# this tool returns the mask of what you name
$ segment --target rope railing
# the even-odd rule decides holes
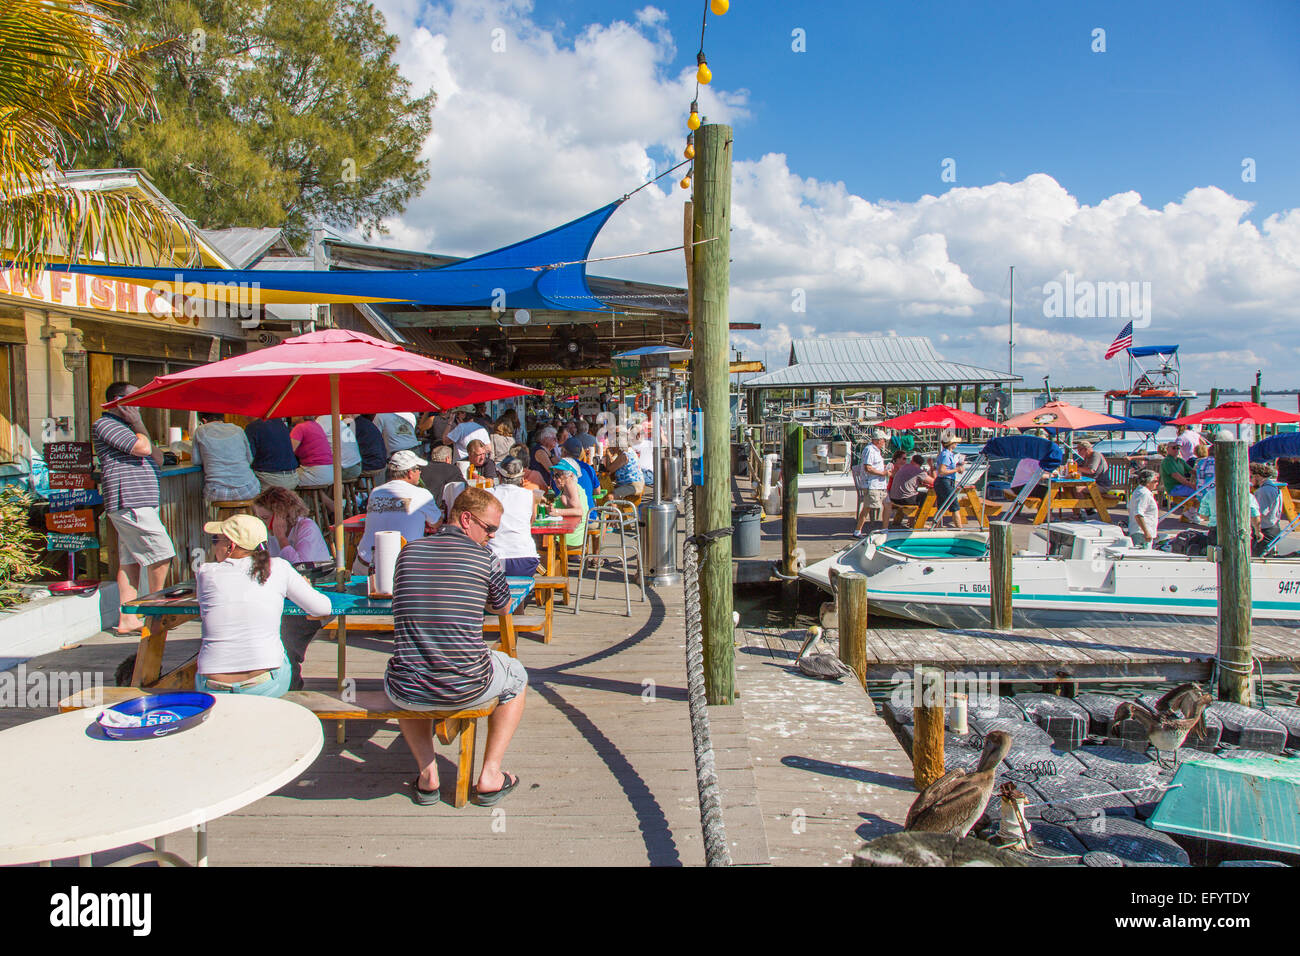
[[[694,488],[688,486],[683,495],[686,535],[683,562],[683,574],[686,617],[686,656],[688,697],[699,803],[707,866],[730,866],[732,862],[723,819],[721,795],[711,737],[704,680],[702,621],[699,585],[699,546],[695,538]]]

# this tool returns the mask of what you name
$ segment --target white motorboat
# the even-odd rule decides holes
[[[1066,522],[1033,529],[1028,548],[1012,556],[1013,609],[1018,626],[1071,626],[1083,624],[1192,622],[1213,619],[1217,610],[1217,565],[1205,557],[1136,548],[1118,527],[1097,522]],[[870,612],[945,627],[980,627],[989,625],[990,580],[986,532],[947,530],[927,531],[884,531],[875,533],[801,572],[801,577],[830,592],[830,569],[866,574]],[[1253,619],[1258,623],[1293,623],[1300,619],[1300,534],[1287,534],[1274,549],[1281,556],[1252,559]]]

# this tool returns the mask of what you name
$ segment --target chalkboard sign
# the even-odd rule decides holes
[[[100,546],[98,539],[92,535],[51,533],[46,535],[47,541],[47,550],[53,551],[57,550],[62,551],[97,550]]]
[[[90,534],[95,532],[95,525],[94,512],[89,508],[71,511],[51,512],[46,514],[45,523],[48,531],[63,533],[85,533]]]
[[[91,472],[93,467],[92,449],[90,442],[52,442],[44,444],[43,452],[49,472]]]
[[[54,489],[95,489],[95,483],[92,473],[67,472],[65,473],[49,473],[49,488]]]
[[[102,496],[98,491],[91,489],[79,489],[81,490],[51,491],[48,498],[50,511],[60,511],[90,507],[102,504]]]

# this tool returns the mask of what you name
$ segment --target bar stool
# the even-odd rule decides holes
[[[640,544],[639,522],[637,510],[631,503],[623,500],[617,500],[596,509],[596,534],[585,536],[580,561],[574,609],[579,614],[583,579],[588,560],[594,560],[593,599],[597,597],[600,573],[605,560],[619,560],[625,587],[626,615],[631,617],[629,551],[637,563],[637,576],[641,602],[645,601],[643,565]],[[613,540],[616,533],[618,537],[617,549]],[[588,549],[594,540],[594,550]]]
[[[313,519],[320,528],[326,528],[331,526],[329,502],[332,502],[333,490],[333,484],[312,486],[306,485],[300,485],[296,490],[298,494],[311,511]]]
[[[233,499],[231,500],[213,500],[208,503],[209,519],[213,521],[223,521],[227,518],[241,513],[250,513],[253,505],[253,499]]]
[[[342,484],[343,490],[343,518],[351,517],[359,512],[358,495],[358,484],[360,477],[355,479],[344,480]]]

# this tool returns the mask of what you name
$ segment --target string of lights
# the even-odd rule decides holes
[[[704,50],[705,33],[710,11],[716,16],[724,16],[729,11],[729,0],[705,0],[701,26],[700,46],[697,55],[697,68],[695,94],[691,103],[687,124],[689,131],[683,155],[688,161],[695,158],[694,133],[701,125],[698,102],[700,86],[709,84],[713,78]],[[690,189],[693,176],[693,163],[692,167],[680,182],[681,189]]]

